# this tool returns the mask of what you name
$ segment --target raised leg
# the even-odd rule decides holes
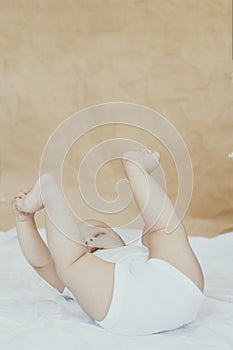
[[[133,191],[136,202],[145,223],[144,234],[141,242],[149,248],[149,258],[157,258],[165,260],[174,266],[186,275],[203,291],[204,285],[203,275],[198,261],[190,246],[184,226],[176,216],[177,224],[177,228],[171,233],[167,235],[166,226],[174,210],[172,203],[166,194],[163,190],[150,174],[159,164],[159,157],[158,153],[153,153],[145,151],[133,151],[125,153],[122,159],[125,170]]]
[[[18,205],[26,212],[34,212],[39,210],[44,207],[45,209],[45,218],[47,242],[54,261],[57,267],[68,265],[81,256],[86,253],[87,249],[83,244],[83,238],[79,228],[79,223],[77,219],[70,210],[65,201],[62,193],[52,177],[49,175],[44,175],[40,178],[39,178],[27,196]],[[71,239],[79,243],[81,244],[74,244]],[[70,239],[65,238],[68,234]],[[41,190],[43,195],[41,198]],[[43,202],[41,201],[43,196]],[[51,222],[50,216],[52,220]]]
[[[46,230],[47,239],[50,251],[56,266],[57,273],[60,279],[72,292],[78,301],[80,305],[89,316],[96,320],[102,320],[107,313],[111,302],[113,289],[115,264],[107,262],[87,252],[87,248],[82,244],[85,230],[94,229],[86,224],[78,221],[67,205],[59,188],[52,177],[49,175],[43,175],[35,184],[30,193],[21,201],[17,205],[27,212],[39,210],[44,206],[45,210]],[[43,204],[40,194],[40,187],[42,190]],[[51,215],[53,220],[49,219]]]

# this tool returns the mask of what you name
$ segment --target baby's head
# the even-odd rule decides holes
[[[84,244],[89,248],[89,252],[93,253],[95,251],[98,249],[104,249],[122,246],[126,245],[125,244],[125,243],[121,237],[111,228],[104,223],[99,221],[93,220],[87,220],[86,222],[94,227],[90,229],[85,236],[84,240]]]

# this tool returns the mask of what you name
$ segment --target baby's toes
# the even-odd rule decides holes
[[[24,192],[20,191],[16,194],[15,198],[24,198],[26,196]]]

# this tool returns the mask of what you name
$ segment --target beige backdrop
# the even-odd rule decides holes
[[[212,236],[233,229],[233,163],[227,156],[233,149],[232,135],[233,121],[232,115],[233,109],[232,18],[231,0],[127,0],[84,0],[16,1],[0,0],[0,48],[1,156],[1,191],[5,197],[5,202],[0,203],[0,229],[4,230],[14,226],[14,220],[11,214],[10,205],[11,198],[18,189],[32,185],[37,175],[42,150],[52,131],[70,115],[83,108],[104,102],[115,101],[133,102],[155,109],[173,123],[185,140],[193,162],[195,180],[192,201],[185,219],[189,234]],[[73,164],[74,154],[70,156],[70,169],[75,168],[90,145],[105,139],[106,135],[135,135],[149,147],[154,143],[145,135],[138,136],[138,131],[106,129],[87,136],[76,151],[77,162]],[[107,199],[113,194],[114,183],[123,175],[119,164],[113,164],[100,179],[100,188]],[[162,159],[168,183],[169,194],[175,199],[177,182],[169,165],[170,161],[165,153]],[[72,196],[72,175],[67,183],[70,198],[74,203],[76,197]],[[79,204],[82,213],[89,215],[87,208]],[[43,218],[41,214],[37,218],[39,225],[43,226]],[[136,208],[132,204],[129,215],[134,215]]]

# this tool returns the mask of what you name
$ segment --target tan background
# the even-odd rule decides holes
[[[0,132],[1,148],[1,189],[6,201],[0,204],[0,229],[4,230],[14,226],[14,220],[11,214],[10,205],[11,198],[17,190],[32,184],[37,175],[42,150],[52,131],[65,119],[80,109],[103,102],[116,101],[132,102],[153,108],[170,120],[183,136],[192,157],[195,179],[192,201],[185,219],[189,234],[211,236],[233,229],[233,163],[226,155],[233,150],[232,134],[233,122],[232,114],[233,108],[232,15],[231,0],[159,0],[129,1],[85,0],[16,1],[0,0],[0,106],[1,126]],[[134,135],[133,130],[105,130],[88,136],[77,151],[77,165],[88,146],[103,139],[108,135]],[[108,169],[104,177],[102,189],[107,197],[112,193],[113,181],[121,171],[118,163]],[[174,200],[177,184],[174,178],[174,171],[169,171],[169,159],[164,156],[163,161],[169,187],[169,193]],[[141,136],[147,146],[152,144],[145,134]],[[37,217],[39,225],[43,226],[42,214]],[[137,209],[132,205],[130,215]]]

